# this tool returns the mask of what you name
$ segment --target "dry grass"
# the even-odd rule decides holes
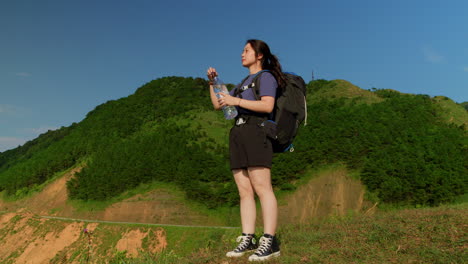
[[[468,219],[466,210],[468,206],[464,205],[443,207],[430,209],[416,209],[398,210],[387,212],[379,212],[371,216],[359,215],[331,218],[320,223],[289,225],[279,230],[282,242],[282,257],[267,263],[428,263],[464,263],[468,258],[467,249]],[[201,252],[191,257],[198,261],[189,261],[186,263],[246,263],[247,256],[236,260],[229,260],[222,257],[228,248],[226,240],[221,247],[212,250],[211,253]],[[218,254],[218,258],[212,257]]]

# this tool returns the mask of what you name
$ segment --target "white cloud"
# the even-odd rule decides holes
[[[5,114],[14,113],[15,111],[15,107],[11,106],[12,105],[0,104],[0,114]]]
[[[18,146],[22,145],[28,141],[38,137],[39,135],[44,133],[50,130],[55,130],[60,128],[48,126],[41,126],[43,127],[33,128],[29,128],[21,129],[21,131],[17,131],[21,134],[26,134],[30,135],[24,138],[16,137],[1,137],[0,135],[0,152],[1,152],[18,147]]]
[[[58,127],[54,127],[42,126],[44,127],[35,128],[27,129],[31,132],[35,134],[41,134],[46,132],[50,130],[55,130],[59,129]]]
[[[428,46],[424,46],[422,49],[423,54],[426,61],[433,63],[440,63],[445,61],[445,57],[441,55],[432,48],[433,47]]]
[[[8,137],[0,137],[0,152],[15,148],[20,145],[24,144],[27,140],[23,139],[24,138]]]
[[[29,77],[33,75],[27,72],[18,72],[14,74],[17,76],[22,77]]]
[[[29,115],[31,111],[30,109],[19,106],[7,104],[1,104],[0,102],[0,117],[4,117],[7,116],[12,117],[16,117],[20,116]],[[1,98],[1,93],[0,95],[0,100]]]

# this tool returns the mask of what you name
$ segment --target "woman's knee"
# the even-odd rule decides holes
[[[252,182],[253,188],[255,192],[260,199],[264,197],[265,196],[269,196],[273,194],[274,195],[273,189],[271,183],[269,182],[258,181],[256,182]]]
[[[274,193],[271,185],[268,185],[260,184],[255,186],[254,185],[255,191],[255,192],[258,196],[261,199],[266,196],[270,196],[273,194],[274,196]]]
[[[256,193],[260,196],[274,192],[273,191],[271,181],[270,170],[265,168],[260,168],[258,169],[253,169],[249,171],[251,183]]]
[[[254,192],[251,186],[250,187],[242,186],[238,186],[239,195],[241,200],[246,199],[254,199]]]
[[[241,199],[253,199],[254,197],[254,192],[252,184],[250,181],[250,179],[246,170],[234,170],[233,172],[236,184],[238,189],[239,195]]]

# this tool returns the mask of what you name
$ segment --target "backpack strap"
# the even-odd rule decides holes
[[[252,82],[253,86],[251,88],[255,89],[253,91],[254,96],[257,101],[261,100],[259,93],[260,93],[260,77],[263,72],[271,72],[268,70],[262,70],[255,76]],[[274,107],[272,112],[269,114],[267,114],[267,119],[272,120],[274,120],[274,118],[276,114],[276,107]],[[275,106],[276,104],[276,97],[275,99]]]
[[[263,70],[256,73],[251,83],[247,85],[241,86],[245,83],[244,82],[250,77],[248,76],[242,80],[241,84],[238,86],[234,94],[234,96],[240,95],[239,96],[241,99],[242,97],[242,92],[248,89],[253,89],[253,93],[256,100],[261,100],[260,95],[259,97],[260,80],[259,78],[263,72],[270,72],[267,70]]]
[[[244,78],[241,83],[237,86],[235,91],[234,93],[234,97],[237,97],[239,95],[240,98],[243,98],[241,93],[245,90],[242,86],[244,83],[249,77],[250,76],[248,76]]]

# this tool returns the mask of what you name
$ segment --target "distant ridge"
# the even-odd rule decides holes
[[[313,89],[309,97],[312,102],[324,99],[336,99],[341,98],[352,99],[356,99],[361,102],[368,103],[378,103],[384,100],[374,93],[370,91],[362,89],[345,80],[339,79],[329,81],[323,80],[318,80],[314,82],[309,83],[309,86]]]

